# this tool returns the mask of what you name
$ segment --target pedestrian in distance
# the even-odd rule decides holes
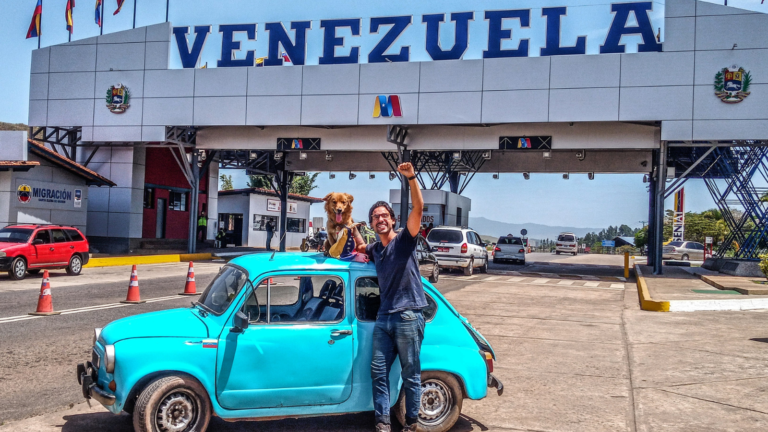
[[[221,248],[226,246],[225,244],[222,246],[226,236],[226,231],[225,233],[224,228],[219,228],[219,230],[216,236],[215,245],[213,245],[217,248]]]
[[[411,162],[398,165],[398,171],[409,182],[413,206],[404,229],[395,232],[396,217],[394,211],[389,204],[383,201],[376,202],[369,211],[369,220],[380,240],[371,244],[358,246],[358,252],[367,254],[374,263],[377,271],[380,291],[380,306],[372,337],[373,351],[371,369],[376,432],[391,432],[390,414],[389,375],[392,364],[399,354],[406,410],[404,431],[412,432],[417,430],[419,412],[421,404],[421,382],[420,349],[424,338],[425,320],[422,311],[427,305],[415,252],[420,231],[423,208],[423,199]]]
[[[430,222],[427,227],[426,231],[426,235],[430,235],[429,234],[434,227],[434,224],[431,222]],[[425,237],[426,239],[426,236]]]
[[[316,235],[317,245],[317,252],[319,252],[323,251],[325,242],[326,241],[328,237],[327,232],[325,229],[325,227],[321,227],[319,231],[318,231]]]
[[[267,233],[266,248],[267,251],[271,251],[271,242],[274,234],[275,226],[274,222],[270,219],[267,223],[265,228]]]
[[[202,243],[206,240],[207,232],[207,219],[205,211],[202,211],[197,221],[197,236]]]

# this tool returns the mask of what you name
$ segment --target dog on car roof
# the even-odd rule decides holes
[[[324,208],[327,215],[327,220],[326,229],[328,237],[324,246],[329,255],[338,258],[351,252],[348,249],[354,250],[354,246],[358,243],[362,243],[363,241],[352,218],[352,203],[354,198],[351,194],[343,193],[331,192],[322,199],[326,202]]]

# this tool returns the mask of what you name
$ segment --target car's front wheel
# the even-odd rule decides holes
[[[137,401],[133,413],[133,424],[135,432],[162,432],[167,431],[190,432],[204,432],[207,428],[211,414],[211,405],[206,392],[202,385],[191,378],[180,376],[166,376],[158,379],[149,384],[142,392]]]
[[[82,258],[78,255],[73,255],[70,259],[68,267],[66,269],[67,273],[72,276],[76,276],[80,274],[82,269]]]
[[[461,413],[463,398],[463,391],[456,377],[446,372],[424,371],[421,375],[421,398],[419,416],[419,431],[428,432],[444,432],[450,430],[458,419]],[[405,393],[401,390],[399,398],[393,409],[396,417],[401,424],[405,425],[406,408],[405,403]]]
[[[437,283],[439,278],[439,274],[440,270],[439,265],[435,264],[433,267],[433,269],[432,273],[429,278],[430,283]]]
[[[19,280],[23,279],[26,275],[27,269],[27,264],[23,257],[18,257],[13,260],[11,264],[11,268],[8,273],[11,279],[15,280]]]

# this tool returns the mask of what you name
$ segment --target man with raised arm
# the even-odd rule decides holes
[[[369,211],[369,219],[372,227],[381,240],[371,244],[358,246],[358,252],[367,254],[376,266],[380,291],[380,306],[373,334],[373,354],[371,372],[376,423],[376,432],[390,432],[390,420],[389,371],[399,353],[402,370],[403,387],[406,405],[406,425],[403,431],[416,431],[421,399],[421,384],[420,349],[424,336],[425,322],[422,311],[427,305],[415,252],[423,211],[423,199],[411,162],[398,165],[398,171],[410,184],[412,210],[405,226],[398,234],[394,230],[396,219],[393,209],[386,202],[380,201],[374,204]],[[409,205],[406,201],[400,205]]]

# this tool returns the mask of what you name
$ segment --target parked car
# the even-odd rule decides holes
[[[498,240],[494,249],[493,263],[498,263],[502,261],[514,261],[525,265],[526,244],[525,246],[523,239],[519,237],[509,236],[501,236]]]
[[[682,242],[680,241],[673,241],[664,246],[662,250],[662,259],[677,259],[686,261],[691,260],[703,261],[704,259],[705,246],[701,243],[689,241]]]
[[[573,233],[568,232],[564,232],[559,234],[556,244],[556,248],[555,251],[557,255],[564,253],[571,253],[575,256],[578,252],[578,245],[576,235]]]
[[[427,241],[432,248],[433,253],[437,258],[440,268],[462,269],[467,276],[472,275],[476,267],[481,272],[486,272],[488,265],[488,252],[486,248],[487,244],[482,241],[477,233],[470,228],[465,228],[445,226],[439,226],[432,229],[427,237]]]
[[[89,262],[89,244],[81,231],[74,227],[58,225],[30,225],[10,225],[0,229],[0,271],[7,271],[11,279],[20,280],[24,278],[27,273],[36,274],[43,269],[65,269],[69,275],[79,275],[83,266]]]
[[[437,258],[426,240],[419,234],[417,238],[417,244],[416,253],[420,272],[422,276],[426,278],[432,283],[438,283],[440,267]]]
[[[124,411],[132,415],[135,431],[205,431],[212,414],[228,421],[331,415],[373,410],[371,377],[372,335],[380,302],[378,281],[374,265],[326,258],[322,254],[284,253],[276,255],[254,254],[236,258],[224,266],[191,307],[147,313],[124,318],[95,330],[91,360],[77,366],[77,375],[85,399],[95,399],[116,415]],[[451,428],[459,417],[464,399],[483,399],[491,386],[501,395],[504,386],[492,374],[495,354],[490,344],[428,281],[422,280],[429,307],[423,310],[427,326],[421,350],[422,388],[420,431],[443,432]],[[391,400],[395,417],[404,423],[405,401],[401,391],[400,368],[394,367],[390,376]]]

